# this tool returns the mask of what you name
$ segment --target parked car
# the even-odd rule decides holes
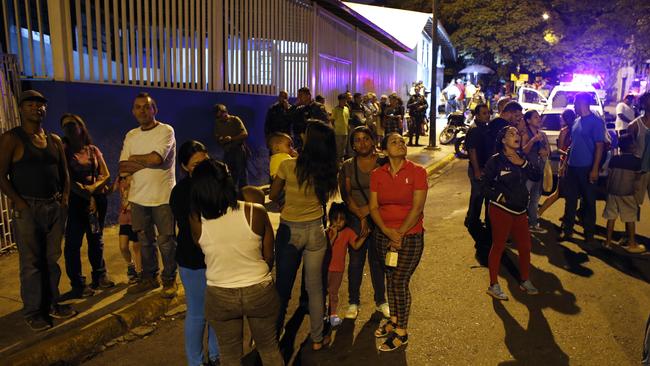
[[[604,109],[596,89],[591,85],[571,83],[563,83],[553,88],[547,99],[540,91],[533,88],[527,87],[521,87],[519,90],[518,101],[525,110],[535,109],[541,112],[548,110],[563,110],[569,108],[573,110],[575,95],[582,92],[589,93],[592,97],[590,108],[593,112],[601,117],[605,117]]]

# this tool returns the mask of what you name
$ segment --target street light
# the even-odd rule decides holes
[[[542,15],[543,20],[549,20],[550,16],[547,12],[544,12]]]

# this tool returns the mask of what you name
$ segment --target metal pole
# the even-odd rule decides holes
[[[437,143],[436,121],[437,117],[438,102],[439,100],[437,84],[438,52],[439,47],[437,30],[438,20],[438,0],[432,0],[432,32],[431,36],[432,58],[430,66],[431,72],[431,103],[429,119],[430,126],[429,131],[429,143],[427,149],[438,150]]]

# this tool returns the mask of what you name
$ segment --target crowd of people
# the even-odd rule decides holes
[[[539,217],[560,198],[566,199],[559,241],[573,241],[576,216],[581,220],[585,245],[595,246],[602,244],[595,239],[596,201],[598,193],[604,190],[605,207],[601,216],[607,220],[607,234],[603,246],[610,249],[617,245],[631,253],[645,253],[646,247],[635,239],[635,224],[640,218],[640,208],[646,194],[650,195],[650,151],[648,147],[650,120],[650,92],[639,97],[640,109],[647,112],[640,116],[627,113],[624,107],[618,106],[617,132],[608,131],[604,121],[590,110],[590,94],[580,93],[575,96],[575,110],[565,110],[562,114],[563,126],[556,144],[560,159],[557,187],[540,206],[540,199],[546,180],[552,188],[553,173],[549,161],[551,143],[542,129],[540,114],[533,109],[524,113],[518,102],[502,99],[498,103],[498,114],[491,120],[488,105],[479,103],[473,110],[474,122],[467,134],[466,146],[469,152],[468,174],[471,186],[471,191],[465,224],[476,245],[477,259],[489,266],[490,278],[487,294],[501,300],[508,298],[499,285],[497,277],[501,255],[509,238],[515,244],[519,254],[521,290],[529,294],[539,293],[528,277],[530,262],[531,234],[545,234],[548,230],[539,225]],[[613,240],[615,223],[618,218],[625,223],[626,236],[617,242]],[[626,97],[623,103],[628,107],[634,99]]]
[[[426,170],[406,159],[407,145],[400,128],[380,123],[404,115],[394,94],[387,105],[359,113],[358,104],[376,104],[376,96],[353,95],[350,104],[340,104],[349,120],[329,116],[322,104],[312,100],[308,87],[298,93],[299,106],[288,115],[286,93],[270,108],[265,130],[271,157],[269,162],[272,181],[268,203],[261,188],[248,186],[245,167],[247,130],[240,118],[230,115],[225,104],[214,105],[214,139],[224,150],[223,162],[211,158],[204,143],[189,139],[177,148],[173,126],[155,119],[159,109],[152,95],[141,93],[134,98],[132,113],[139,126],[127,132],[120,151],[118,177],[113,182],[106,162],[81,116],[66,113],[60,120],[64,138],[45,131],[42,124],[47,112],[47,98],[37,91],[27,90],[19,98],[21,125],[0,136],[0,189],[13,202],[14,224],[20,264],[21,293],[26,324],[36,332],[52,328],[53,319],[71,318],[78,313],[71,305],[64,304],[58,290],[61,272],[57,263],[64,247],[65,267],[72,289],[67,297],[82,298],[93,296],[96,291],[115,286],[108,274],[103,254],[103,232],[109,193],[119,192],[119,248],[125,262],[123,268],[128,278],[127,294],[141,294],[161,287],[160,296],[170,298],[177,294],[177,272],[185,290],[187,313],[185,320],[185,348],[188,365],[214,364],[218,358],[223,365],[239,364],[242,356],[242,324],[245,317],[264,365],[283,365],[279,345],[298,268],[303,263],[301,304],[309,314],[312,349],[318,351],[330,342],[329,331],[345,318],[356,319],[362,302],[360,291],[366,259],[370,266],[375,308],[386,319],[374,333],[385,340],[378,350],[392,352],[408,342],[408,321],[411,299],[408,285],[423,252],[423,211],[427,191]],[[340,313],[339,294],[348,252],[349,305]],[[80,253],[85,234],[92,277],[88,284],[83,275]],[[416,123],[427,102],[416,95],[410,103]],[[266,209],[280,210],[280,223],[275,234]],[[336,151],[341,123],[345,123],[345,153]],[[183,178],[176,182],[176,163]],[[331,202],[340,195],[342,202]]]
[[[324,99],[321,95],[313,99],[309,88],[301,88],[298,92],[297,100],[295,105],[291,105],[288,100],[288,95],[286,91],[281,91],[278,96],[278,101],[271,106],[267,112],[264,129],[266,138],[276,133],[283,133],[292,136],[296,150],[301,150],[306,120],[311,118],[320,120],[334,127],[337,157],[341,161],[353,155],[352,147],[348,137],[353,129],[360,126],[366,126],[371,130],[377,141],[377,147],[383,137],[388,133],[395,132],[408,135],[408,146],[420,146],[419,137],[426,134],[427,120],[426,114],[429,107],[422,82],[414,84],[411,95],[406,103],[395,92],[388,95],[381,95],[379,99],[375,93],[369,92],[365,94],[346,92],[338,95],[336,104],[331,111],[327,111],[324,105]]]
[[[214,139],[225,151],[223,162],[211,158],[204,143],[189,139],[177,149],[173,127],[156,119],[158,108],[152,96],[142,92],[134,98],[132,113],[139,126],[126,133],[120,154],[118,177],[111,185],[108,166],[81,116],[68,113],[60,117],[63,138],[42,129],[47,110],[47,99],[35,90],[24,91],[19,100],[21,125],[0,136],[0,189],[12,202],[20,269],[21,294],[26,322],[35,332],[51,328],[53,319],[66,319],[78,314],[72,306],[61,303],[59,258],[63,252],[73,298],[93,297],[95,291],[116,286],[108,274],[103,255],[103,231],[109,193],[120,192],[119,245],[129,283],[128,294],[144,293],[162,286],[161,296],[169,298],[176,296],[178,271],[186,295],[185,348],[189,366],[219,361],[224,365],[239,364],[242,354],[242,326],[245,317],[264,365],[283,365],[279,345],[299,266],[303,266],[300,306],[309,314],[311,346],[316,352],[328,344],[330,329],[357,317],[362,303],[360,291],[365,263],[369,263],[375,308],[385,319],[374,333],[377,338],[385,338],[378,350],[392,352],[408,342],[408,324],[411,302],[409,283],[423,253],[423,210],[427,194],[426,171],[406,158],[407,144],[401,129],[405,108],[395,94],[378,103],[374,94],[341,94],[332,114],[311,97],[309,88],[300,88],[297,106],[289,106],[286,91],[269,110],[265,124],[271,181],[268,203],[261,188],[248,186],[245,167],[247,130],[240,118],[230,115],[225,104],[214,105]],[[606,202],[603,216],[607,221],[606,247],[617,245],[613,238],[615,219],[625,222],[627,236],[617,244],[633,254],[646,251],[635,239],[635,226],[644,196],[650,192],[650,116],[632,116],[614,137],[606,131],[604,121],[589,110],[590,95],[577,94],[574,109],[562,113],[564,124],[557,143],[561,159],[557,189],[539,206],[552,145],[543,131],[538,111],[525,112],[516,101],[500,100],[495,119],[486,104],[479,103],[473,108],[474,122],[467,135],[471,192],[465,224],[489,270],[488,294],[503,301],[509,299],[498,283],[499,262],[510,237],[519,252],[520,289],[530,295],[539,293],[529,277],[531,233],[546,233],[538,218],[561,197],[566,199],[560,240],[572,240],[578,213],[587,245],[595,245],[596,195],[599,177],[607,169]],[[412,118],[408,145],[418,142],[418,131],[428,105],[420,89],[407,103]],[[348,307],[341,309],[338,295],[348,254]],[[87,283],[82,270],[80,251],[85,234],[92,279]],[[281,223],[274,233],[266,210],[279,210]],[[641,110],[650,111],[650,92],[640,97]],[[184,176],[176,183],[176,163]]]

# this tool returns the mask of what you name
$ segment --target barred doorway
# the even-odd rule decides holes
[[[17,98],[20,92],[20,75],[17,58],[15,55],[2,54],[0,50],[0,134],[20,124],[20,118],[18,112]],[[15,245],[11,227],[11,211],[9,207],[9,202],[6,196],[0,193],[0,252],[4,252]]]

